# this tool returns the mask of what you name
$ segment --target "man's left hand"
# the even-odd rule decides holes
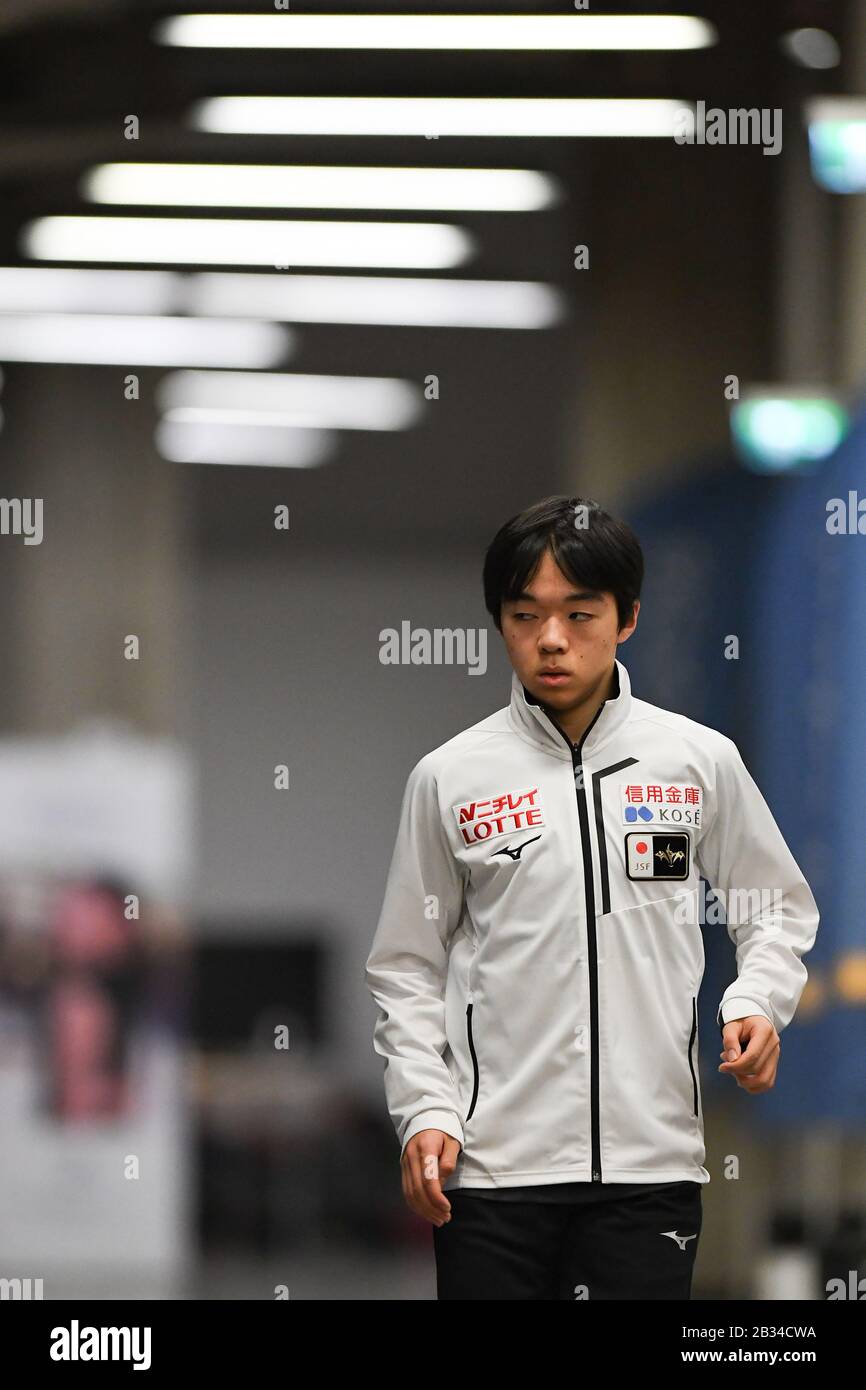
[[[729,1021],[723,1028],[723,1049],[719,1056],[723,1059],[718,1071],[733,1075],[738,1085],[753,1095],[768,1090],[774,1085],[780,1053],[780,1039],[773,1024],[763,1015],[752,1015],[743,1018]]]

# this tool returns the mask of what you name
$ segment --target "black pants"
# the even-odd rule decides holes
[[[438,1299],[579,1300],[688,1300],[702,1219],[701,1183],[686,1181],[628,1197],[561,1205],[490,1200],[456,1190],[447,1194],[451,1205],[451,1221],[433,1229]]]

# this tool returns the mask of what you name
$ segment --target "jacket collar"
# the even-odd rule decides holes
[[[517,673],[512,671],[511,698],[508,710],[508,718],[513,730],[559,757],[570,760],[571,754],[568,742],[541,704],[521,682]],[[584,737],[581,747],[581,757],[590,757],[602,746],[625,724],[631,712],[632,698],[629,675],[622,663],[616,659],[614,672],[616,693],[605,701],[598,716]]]

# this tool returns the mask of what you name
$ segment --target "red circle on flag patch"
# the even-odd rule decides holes
[[[642,854],[647,852],[648,847],[645,841],[639,841],[635,847],[637,852]]]

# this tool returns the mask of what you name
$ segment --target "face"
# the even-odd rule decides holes
[[[611,592],[586,590],[561,572],[548,548],[520,598],[503,602],[501,609],[502,632],[509,658],[520,680],[534,696],[555,709],[565,711],[580,704],[613,668],[618,645],[627,639],[635,629],[640,603],[636,600],[630,622],[619,631],[616,601]],[[546,676],[544,672],[554,669],[562,674]]]

